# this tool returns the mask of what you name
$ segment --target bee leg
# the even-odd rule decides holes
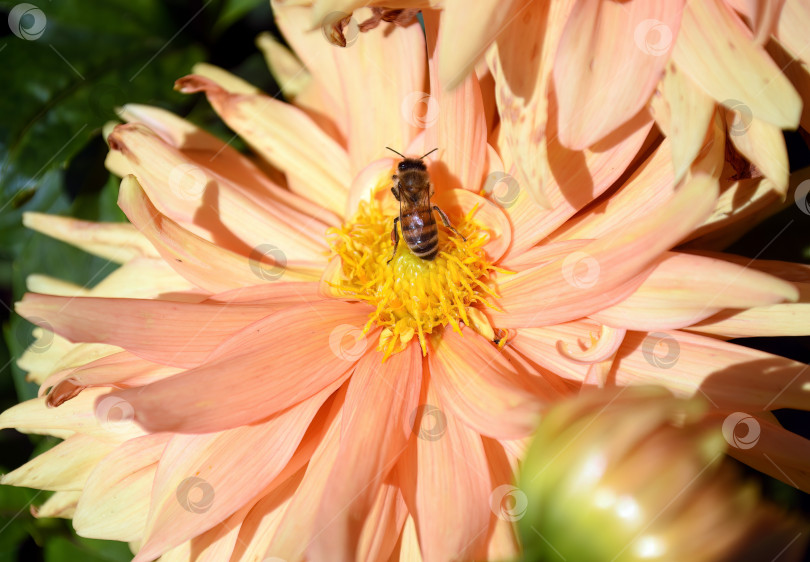
[[[466,242],[466,238],[457,231],[452,225],[449,220],[447,216],[437,205],[433,205],[432,209],[438,213],[445,227],[451,229],[455,234],[459,236]]]
[[[398,185],[395,185],[391,187],[391,191],[397,201],[400,201],[400,194],[399,190]],[[392,178],[396,181],[397,180],[397,176],[395,174]]]
[[[387,266],[392,261],[396,254],[398,243],[399,237],[398,230],[397,226],[399,221],[399,217],[395,217],[393,224],[393,228],[391,232],[391,236],[394,246],[392,255],[390,259],[386,262]]]

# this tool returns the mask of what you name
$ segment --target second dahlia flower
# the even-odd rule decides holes
[[[42,342],[20,360],[41,388],[41,397],[2,413],[0,426],[64,437],[64,442],[2,478],[3,483],[56,490],[40,512],[71,517],[79,535],[130,542],[138,560],[389,560],[503,559],[519,553],[512,522],[491,505],[494,491],[511,482],[518,459],[544,405],[588,385],[664,384],[682,396],[702,391],[712,400],[719,424],[729,412],[755,411],[763,431],[762,449],[740,448],[737,457],[807,489],[807,441],[781,429],[769,410],[806,405],[802,364],[724,342],[731,335],[801,333],[808,327],[795,317],[808,268],[791,264],[754,261],[746,268],[725,257],[669,251],[727,225],[718,186],[725,161],[725,130],[716,122],[689,174],[675,182],[667,150],[648,115],[641,114],[600,151],[551,151],[555,181],[543,186],[552,206],[543,210],[504,166],[510,144],[498,140],[493,81],[472,74],[452,92],[444,88],[436,70],[440,29],[437,13],[425,12],[426,38],[418,24],[373,30],[341,50],[310,29],[308,8],[275,4],[276,17],[295,53],[266,37],[260,42],[293,104],[275,100],[222,70],[203,65],[176,85],[186,93],[202,92],[227,124],[249,144],[257,157],[249,159],[185,120],[153,107],[127,106],[110,136],[109,168],[123,176],[119,201],[131,225],[98,224],[29,214],[28,225],[123,264],[90,292],[38,276],[17,311],[40,326]],[[427,161],[435,198],[460,234],[440,227],[438,257],[421,261],[402,244],[392,260],[391,228],[398,209],[389,189],[396,164],[386,145],[415,157],[439,148]]]

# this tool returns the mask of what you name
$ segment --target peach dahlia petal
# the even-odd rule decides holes
[[[127,106],[110,137],[110,167],[124,174],[118,202],[135,228],[30,217],[32,227],[124,264],[90,291],[39,276],[17,308],[54,344],[41,358],[31,348],[20,362],[42,386],[41,396],[0,413],[0,426],[65,438],[63,444],[5,477],[6,482],[59,489],[39,514],[70,516],[82,536],[131,541],[137,560],[291,560],[495,559],[520,555],[513,525],[493,503],[493,493],[509,485],[535,423],[548,405],[587,386],[663,385],[684,396],[704,392],[714,401],[717,424],[731,411],[752,410],[772,437],[766,452],[785,472],[764,466],[756,450],[736,453],[741,460],[806,489],[806,440],[781,428],[770,411],[780,407],[806,408],[805,365],[722,341],[735,335],[805,334],[807,270],[793,264],[744,263],[723,253],[705,254],[711,243],[773,208],[770,192],[785,188],[778,143],[765,143],[782,121],[751,130],[747,139],[730,139],[725,118],[699,94],[679,106],[673,100],[700,82],[679,65],[633,63],[631,71],[646,84],[591,131],[564,121],[578,97],[622,98],[622,83],[601,93],[582,90],[591,80],[555,68],[555,61],[584,57],[560,38],[590,20],[605,26],[593,43],[632,48],[606,31],[627,28],[627,22],[598,19],[597,2],[582,4],[569,23],[567,3],[552,2],[554,19],[536,4],[515,20],[518,1],[497,18],[511,26],[486,57],[490,69],[453,78],[446,69],[478,59],[469,45],[443,66],[458,27],[445,20],[458,7],[424,12],[425,35],[416,23],[380,24],[343,49],[331,45],[312,23],[333,7],[368,16],[355,2],[316,2],[314,8],[274,0],[275,15],[295,53],[267,47],[271,61],[288,55],[308,79],[291,104],[270,97],[219,69],[202,65],[176,83],[184,93],[203,92],[225,122],[248,142],[261,166],[175,115],[143,106]],[[385,144],[416,157],[439,146],[426,160],[435,196],[457,231],[439,226],[437,258],[422,261],[401,241],[395,253],[390,233],[399,207],[389,192],[397,161],[385,154]],[[763,168],[768,188],[761,193],[725,176],[727,149]],[[649,114],[647,101],[662,72],[666,114]],[[539,70],[514,58],[516,50],[534,44]],[[415,102],[439,109],[433,119],[414,120]],[[527,31],[538,24],[550,30],[541,46]],[[694,106],[700,114],[682,130],[677,121]],[[492,40],[488,31],[478,28],[470,45]],[[597,75],[616,64],[605,51]],[[633,15],[656,15],[634,0]],[[488,115],[486,100],[495,98],[498,115]],[[742,197],[745,211],[725,212]],[[774,121],[763,101],[762,123]],[[62,474],[52,466],[66,456]]]

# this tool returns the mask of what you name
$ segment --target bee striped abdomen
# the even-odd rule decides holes
[[[438,228],[434,217],[430,208],[419,208],[402,215],[401,221],[401,225],[403,237],[407,245],[414,254],[420,258],[427,260],[433,260],[438,253]]]

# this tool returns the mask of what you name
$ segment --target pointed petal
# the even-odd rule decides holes
[[[493,345],[469,328],[464,328],[461,335],[446,329],[439,343],[434,345],[428,357],[431,371],[431,381],[442,401],[451,413],[468,427],[482,434],[501,439],[510,439],[529,435],[537,425],[542,404],[540,397],[529,391],[530,385]]]
[[[679,396],[690,396],[700,391],[715,407],[754,412],[784,408],[806,409],[809,389],[810,371],[804,364],[785,358],[700,335],[679,331],[628,332],[609,376],[618,385],[643,384],[656,384],[665,386]]]
[[[299,469],[294,475],[260,499],[251,507],[247,515],[241,523],[236,543],[227,557],[234,562],[247,562],[259,560],[273,560],[272,553],[267,553],[268,543],[280,525],[290,517],[285,517],[289,512],[291,502],[294,495],[301,485],[304,469]],[[310,505],[306,511],[314,513],[314,505]],[[290,562],[295,559],[275,557]],[[302,511],[295,514],[302,515]]]
[[[699,88],[674,62],[670,60],[659,86],[659,91],[651,99],[651,108],[657,123],[669,140],[675,184],[682,179],[701,150],[709,125],[710,120],[714,113],[715,101]]]
[[[764,176],[772,181],[780,195],[784,197],[787,193],[789,177],[789,170],[788,157],[784,138],[780,129],[773,125],[755,118],[750,118],[740,112],[726,110],[726,121],[729,133],[729,138],[738,151],[750,162],[756,166]]]
[[[712,177],[700,174],[686,183],[664,204],[630,224],[622,225],[621,232],[591,242],[562,260],[558,260],[523,271],[498,282],[499,301],[507,313],[491,312],[494,323],[502,327],[521,327],[560,323],[590,314],[604,307],[605,295],[610,293],[615,302],[635,288],[626,284],[633,282],[634,277],[644,272],[662,252],[677,244],[683,237],[708,216],[717,198],[717,182]]]
[[[90,289],[43,275],[32,274],[25,279],[28,292],[62,296],[84,296],[114,298],[122,297],[143,299],[168,298],[186,302],[198,302],[205,294],[173,270],[162,258],[135,258],[120,266]]]
[[[350,47],[342,49],[324,42],[339,71],[340,82],[345,96],[348,128],[346,137],[352,172],[356,173],[372,161],[386,155],[386,145],[401,151],[422,128],[422,123],[417,116],[426,76],[425,54],[425,40],[420,26],[415,22],[407,27],[391,26],[383,32],[361,33]],[[321,87],[335,87],[321,83]],[[353,87],[363,83],[363,88]],[[322,35],[320,29],[313,32]]]
[[[33,329],[34,340],[17,361],[18,367],[27,372],[26,379],[39,384],[53,372],[57,369],[60,362],[66,355],[78,346],[48,330],[37,327]],[[109,347],[108,353],[114,353],[115,349],[110,346],[99,346],[91,343],[95,347]]]
[[[574,4],[574,0],[566,0],[549,3],[524,2],[518,10],[519,17],[511,17],[506,27],[488,53],[487,62],[497,87],[495,93],[501,127],[499,144],[507,171],[515,164],[515,177],[524,192],[546,210],[556,206],[548,192],[554,189],[547,186],[552,180],[545,146],[556,138],[556,133],[546,135],[547,126],[557,128],[549,108],[553,61],[565,23]]]
[[[62,296],[81,296],[89,294],[89,291],[80,285],[44,275],[32,274],[26,277],[26,286],[30,292]]]
[[[514,487],[515,476],[503,446],[497,441],[484,437],[483,442],[490,469],[491,485],[494,491],[490,496],[490,506],[492,510],[491,525],[487,555],[487,560],[506,560],[517,559],[520,555],[520,547],[515,533],[514,522],[522,517],[525,512],[527,501],[526,495],[520,490]]]
[[[565,25],[554,62],[554,81],[559,107],[559,134],[562,145],[575,150],[582,150],[600,140],[636,115],[646,104],[661,76],[679,29],[683,5],[681,1],[660,2],[646,0],[618,3],[611,0],[585,0],[576,3]]]
[[[388,560],[394,550],[407,515],[407,508],[398,487],[388,483],[383,483],[378,492],[368,516],[358,543],[358,560]]]
[[[523,0],[482,0],[472,5],[462,0],[447,0],[444,5],[441,17],[442,36],[440,40],[439,76],[441,81],[449,91],[455,88],[473,69],[476,63],[484,54],[487,48],[498,36],[512,19],[518,16],[524,4]]]
[[[206,63],[197,63],[192,68],[192,74],[198,75],[207,78],[216,83],[229,92],[235,94],[260,94],[261,90],[245,80],[226,70],[220,67]]]
[[[750,448],[746,442],[742,447],[734,446],[732,438],[732,445],[727,451],[729,455],[758,470],[805,492],[810,489],[810,440],[789,431],[781,426],[775,418],[766,414],[755,414],[749,417],[746,413],[747,422],[756,424],[756,440]],[[718,426],[723,427],[724,423],[733,413],[725,411],[716,414]]]
[[[311,464],[326,441],[333,432],[336,439],[340,426],[340,415],[345,395],[345,384],[329,400],[329,405],[323,407],[316,416],[298,449],[284,469],[271,484],[250,503],[252,507],[242,523],[238,540],[231,557],[232,562],[251,562],[270,559],[279,554],[270,542],[285,523],[310,525],[315,513],[320,496],[302,505],[296,505],[293,501],[305,485],[304,475],[310,471]],[[296,547],[299,553],[307,546],[300,538],[309,536],[309,528],[296,536]],[[297,560],[304,560],[302,556],[286,556],[281,558],[290,562]]]
[[[596,321],[619,328],[651,331],[683,328],[705,319],[724,309],[743,309],[796,300],[799,293],[793,284],[755,270],[719,260],[700,256],[668,252],[656,261],[653,271],[632,295],[618,304],[590,315]]]
[[[137,104],[127,104],[119,113],[120,117],[128,122],[142,123],[170,145],[178,149],[196,167],[213,173],[218,178],[227,178],[226,187],[247,197],[266,212],[281,211],[283,214],[299,218],[298,211],[308,218],[314,218],[326,225],[336,225],[340,223],[336,215],[279,185],[284,179],[282,175],[274,170],[260,170],[254,162],[234,148],[190,122],[168,111],[157,107]],[[194,202],[183,199],[176,202],[181,208]],[[110,154],[121,154],[113,150]]]
[[[23,355],[18,362],[21,369],[27,370],[31,367],[35,368],[29,375],[29,379],[39,383],[53,373],[65,369],[69,369],[80,366],[106,356],[119,352],[120,348],[104,344],[74,344],[62,337],[38,327],[34,329],[34,334],[37,340]]]
[[[803,105],[800,121],[801,127],[806,130],[810,130],[810,91],[810,68],[808,68],[808,63],[794,57],[784,49],[779,41],[770,41],[766,47],[772,59],[778,65],[802,98]]]
[[[419,416],[414,422],[420,426],[432,423],[424,420],[425,416],[433,417],[434,428],[442,432],[429,432],[424,436],[413,439],[398,466],[399,483],[410,513],[415,521],[422,554],[426,562],[440,562],[458,559],[479,559],[485,554],[487,534],[490,523],[489,497],[491,492],[489,467],[480,435],[466,426],[447,410],[433,386],[428,382]],[[439,417],[444,423],[440,426],[434,424]]]
[[[27,227],[75,246],[91,254],[119,263],[124,263],[138,257],[158,257],[157,253],[146,238],[129,223],[101,223],[32,212],[23,213],[23,224]]]
[[[366,349],[367,341],[365,337],[352,343],[350,349],[343,349],[345,336],[361,331],[369,312],[368,307],[335,301],[327,301],[292,307],[278,312],[246,328],[217,348],[207,363],[197,368],[141,388],[121,391],[115,395],[132,404],[138,422],[153,431],[167,431],[199,433],[221,430],[258,421],[295,404],[343,380],[354,363],[361,355],[356,348]],[[304,335],[296,338],[295,348],[290,347],[291,336]],[[238,376],[241,384],[233,386],[234,376]]]
[[[83,297],[70,298],[32,294],[28,293],[15,307],[19,314],[50,327],[59,334],[73,341],[106,343],[116,345],[148,360],[172,366],[190,368],[201,364],[215,348],[235,333],[252,323],[271,314],[276,307],[268,306],[230,305],[174,302],[142,299],[122,299]]]
[[[800,58],[806,64],[810,64],[810,43],[806,32],[807,26],[810,22],[810,6],[802,0],[785,0],[778,22],[776,35],[779,40],[795,57]]]
[[[611,186],[625,171],[639,152],[654,122],[645,110],[601,142],[585,151],[577,152],[564,148],[559,142],[553,117],[556,113],[556,99],[552,97],[549,103],[549,127],[543,144],[548,172],[546,178],[542,177],[539,169],[524,178],[525,167],[516,176],[519,188],[518,197],[508,210],[514,227],[512,244],[506,259],[518,255],[534,245],[562,225],[579,210],[587,205]],[[537,186],[541,186],[548,203],[546,209],[541,209],[532,199],[531,192]],[[520,143],[520,138],[515,138],[513,142]]]
[[[438,66],[441,53],[437,41],[443,30],[439,30],[439,14],[434,12],[424,13],[429,61],[431,94],[425,101],[428,112],[425,117],[426,142],[439,148],[437,158],[443,165],[431,175],[435,183],[446,188],[460,188],[476,191],[480,189],[486,168],[487,150],[487,127],[481,92],[475,73],[469,73],[463,81],[450,92],[438,77]]]
[[[648,158],[637,166],[633,173],[616,193],[589,208],[567,222],[548,237],[549,241],[556,240],[596,239],[604,237],[619,225],[625,225],[663,205],[675,192],[676,185],[674,181],[670,150],[671,143],[669,139],[664,139]]]
[[[322,25],[329,15],[334,12],[343,12],[349,14],[364,7],[369,5],[376,6],[382,6],[394,8],[409,8],[422,9],[441,6],[441,0],[397,0],[393,1],[387,0],[315,0],[311,2],[312,8],[310,19],[313,26],[318,26]]]
[[[227,249],[245,254],[260,244],[272,243],[281,249],[289,260],[309,260],[317,262],[325,260],[326,245],[322,238],[323,228],[315,229],[315,220],[285,205],[268,205],[258,197],[205,167],[199,166],[180,151],[169,145],[140,123],[118,126],[108,139],[112,148],[122,152],[132,163],[133,172],[160,212],[175,220],[192,232]],[[295,223],[305,223],[312,219],[309,229],[302,229]]]
[[[294,98],[304,90],[312,81],[311,75],[292,51],[283,44],[275,39],[271,33],[263,32],[256,39],[256,44],[262,52],[271,73],[286,99]]]
[[[190,540],[191,547],[195,562],[216,562],[230,558],[239,535],[244,518],[250,507],[246,505],[221,523]]]
[[[412,515],[409,515],[405,523],[400,540],[400,548],[398,562],[423,562],[423,558],[421,553],[418,536],[415,523]]]
[[[0,414],[0,429],[14,428],[23,433],[43,434],[66,438],[75,433],[80,433],[100,439],[117,442],[143,435],[144,431],[132,421],[131,412],[127,404],[108,395],[108,389],[89,389],[75,398],[60,406],[58,410],[58,415],[54,415],[54,410],[47,407],[45,398],[35,398],[16,405]],[[93,406],[97,400],[99,405]]]
[[[308,463],[305,475],[284,512],[290,516],[282,517],[272,533],[265,533],[255,546],[251,543],[250,547],[245,550],[242,560],[249,559],[250,552],[257,552],[260,556],[274,556],[290,562],[304,560],[305,552],[311,541],[302,542],[302,537],[314,537],[317,532],[314,526],[317,512],[338,453],[344,411],[340,403],[340,408],[336,408],[335,416],[327,428],[322,440],[314,451]]]
[[[727,5],[719,0],[695,0],[687,3],[684,9],[681,30],[676,40],[672,55],[675,62],[691,79],[716,100],[728,107],[739,106],[756,118],[774,125],[779,128],[796,128],[801,112],[801,100],[794,88],[766,53],[764,49],[751,40],[751,33]]]
[[[149,497],[159,459],[170,438],[168,434],[154,434],[141,437],[125,442],[98,464],[88,479],[74,516],[73,525],[82,537],[124,541],[140,541],[143,535],[149,508]]]
[[[351,44],[345,48],[334,46],[325,38],[321,23],[324,17],[337,12],[351,13],[353,7],[342,6],[322,13],[323,5],[311,9],[292,5],[287,2],[273,1],[272,5],[276,20],[286,39],[311,73],[318,91],[324,96],[348,145],[352,175],[356,174],[370,162],[385,155],[385,146],[391,146],[401,151],[424,126],[412,111],[415,105],[424,103],[425,71],[425,42],[421,27],[415,22],[406,27],[390,25],[383,29],[353,35]],[[355,24],[366,19],[371,12],[364,10],[353,15]]]
[[[756,224],[779,210],[782,199],[774,183],[766,177],[735,180],[721,180],[721,194],[712,213],[701,226],[691,233],[683,247],[690,250],[723,249],[727,247],[746,233]],[[791,184],[796,185],[801,181],[798,177],[802,172],[792,175]],[[804,175],[810,178],[810,169]],[[785,199],[784,204],[791,204]]]
[[[59,406],[66,401],[71,399],[87,388],[102,386],[121,388],[144,385],[177,374],[181,369],[159,365],[140,358],[126,351],[122,351],[75,368],[57,371],[44,381],[39,390],[39,396],[47,395],[47,405],[53,407]]]
[[[87,292],[87,296],[111,298],[124,297],[129,298],[148,299],[159,298],[190,302],[194,302],[202,298],[205,293],[196,288],[192,283],[182,277],[168,264],[163,259],[143,258],[137,258],[119,267]]]
[[[301,110],[291,105],[268,96],[230,93],[220,85],[204,77],[191,75],[177,81],[176,88],[185,93],[204,92],[212,106],[227,124],[256,150],[263,158],[292,178],[297,179],[297,185],[306,186],[307,190],[298,194],[320,204],[338,214],[342,213],[351,176],[348,155],[334,140],[327,135]]]
[[[56,492],[41,505],[38,508],[33,506],[31,508],[32,516],[39,518],[63,518],[72,519],[76,506],[82,492],[70,491]]]
[[[755,42],[761,45],[767,43],[771,35],[775,31],[785,4],[785,0],[746,0],[746,10],[741,10],[744,14],[747,10],[754,34],[754,38]],[[810,12],[807,12],[808,20],[810,20]]]
[[[102,441],[86,435],[77,434],[70,437],[16,469],[0,477],[0,484],[59,491],[82,490],[89,473],[101,459],[115,448],[115,444]]]
[[[417,406],[421,381],[421,359],[418,346],[413,341],[405,350],[392,356],[382,364],[383,353],[375,351],[364,356],[357,365],[349,384],[344,409],[349,415],[344,416],[339,450],[315,521],[315,528],[320,530],[309,548],[309,556],[316,560],[354,560],[364,522],[372,509],[375,498],[385,477],[391,470],[407,445],[411,432],[410,420]]]
[[[134,561],[146,561],[220,523],[267,487],[282,471],[292,457],[315,415],[332,393],[332,388],[326,388],[307,400],[263,423],[239,427],[217,433],[197,435],[175,435],[168,444],[160,459],[153,489],[150,511],[143,546]]]
[[[725,338],[754,337],[803,336],[810,335],[810,283],[793,283],[799,290],[799,302],[752,307],[746,310],[732,311],[724,311],[717,314],[689,327],[687,330],[704,334],[721,336]]]
[[[131,221],[152,243],[164,259],[182,276],[201,288],[216,293],[239,287],[250,286],[281,279],[288,280],[316,280],[320,273],[317,267],[288,262],[276,251],[258,252],[252,259],[227,250],[188,231],[161,213],[153,206],[134,176],[127,176],[122,182],[119,194],[119,205]]]

